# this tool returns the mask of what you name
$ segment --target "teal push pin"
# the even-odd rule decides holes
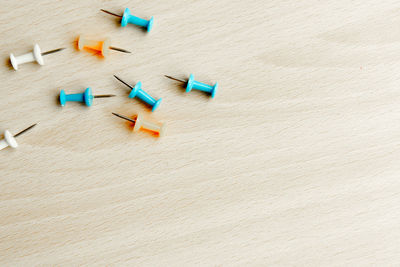
[[[193,89],[199,90],[211,94],[211,97],[214,98],[218,88],[218,83],[216,83],[213,85],[214,86],[199,82],[194,80],[194,76],[195,75],[191,74],[188,81],[186,81],[179,79],[166,75],[164,76],[166,77],[173,80],[178,81],[182,83],[186,83],[186,92],[190,92]]]
[[[65,106],[66,102],[72,101],[75,102],[82,102],[86,104],[86,106],[90,107],[92,105],[94,97],[95,98],[115,97],[114,96],[116,95],[94,95],[92,94],[92,90],[89,86],[84,92],[85,93],[71,94],[66,94],[63,88],[60,92],[59,100],[61,105],[61,106]]]
[[[122,83],[124,84],[131,89],[131,91],[129,95],[129,98],[133,98],[137,96],[140,99],[149,105],[152,106],[152,111],[155,111],[158,107],[160,104],[162,99],[160,99],[156,100],[147,93],[142,89],[141,90],[142,84],[140,81],[133,87],[115,75],[113,76]]]
[[[121,27],[123,27],[127,26],[128,23],[137,25],[143,27],[147,29],[147,32],[150,32],[153,27],[154,17],[151,17],[150,20],[146,20],[135,16],[131,14],[129,8],[126,8],[122,16],[103,9],[100,10],[108,14],[121,18]]]

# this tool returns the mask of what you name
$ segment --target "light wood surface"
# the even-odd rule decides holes
[[[14,133],[36,122],[38,126],[18,139],[20,148],[0,150],[0,266],[64,265],[177,266],[394,266],[400,263],[400,149],[400,95],[399,80],[400,58],[400,3],[396,1],[354,0],[320,1],[315,0],[185,1],[2,1],[0,11],[1,80],[0,101],[0,131],[7,129]],[[158,139],[145,133],[134,134],[125,122],[113,116],[111,112],[133,115],[141,111],[152,119],[167,123],[166,137]],[[73,42],[80,33],[98,40],[109,36],[114,46],[132,50],[132,54],[112,52],[106,60],[75,49]],[[46,65],[24,64],[17,72],[10,69],[8,61],[9,53],[22,54],[28,52],[36,41],[44,51],[66,46],[66,51],[44,57]],[[140,102],[128,98],[128,89],[113,78],[114,73],[131,83],[142,81],[145,90],[164,100],[154,115]],[[97,94],[117,94],[116,98],[96,99],[91,109],[72,102],[62,109],[57,101],[59,91],[80,92],[90,85]],[[163,77],[164,73],[185,79],[193,72],[199,81],[221,84],[215,100],[200,92],[185,93],[176,83]],[[154,30],[149,34],[135,26],[120,28],[117,19],[98,10],[102,8],[115,12],[121,12],[129,6],[134,14],[144,18],[155,17]]]

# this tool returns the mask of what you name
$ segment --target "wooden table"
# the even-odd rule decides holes
[[[400,139],[400,97],[399,80],[400,58],[399,1],[348,0],[326,1],[309,0],[187,1],[30,1],[3,1],[0,10],[1,62],[0,131],[7,129],[14,133],[36,122],[38,126],[18,138],[20,148],[2,150],[0,160],[0,266],[62,265],[211,266],[392,266],[400,262]],[[127,123],[113,116],[111,112],[133,115],[141,112],[149,118],[167,123],[166,136],[160,139],[143,132],[135,134]],[[79,33],[100,40],[110,36],[113,45],[132,51],[129,55],[114,51],[105,59],[74,49],[74,43]],[[31,50],[35,42],[45,51],[61,47],[67,50],[45,57],[46,65],[24,64],[17,72],[11,69],[8,61],[10,52],[19,55]],[[141,81],[145,90],[164,101],[154,114],[139,101],[128,98],[128,89],[112,77],[114,73],[132,84]],[[149,34],[136,26],[121,28],[117,18],[100,12],[100,8],[120,13],[129,6],[133,14],[145,18],[155,17],[154,30]],[[214,100],[202,92],[185,93],[177,82],[166,79],[164,74],[186,79],[191,72],[197,80],[209,83],[219,82],[220,88]],[[70,93],[79,92],[90,86],[96,94],[117,94],[114,98],[96,99],[92,107],[70,102],[62,109],[57,100],[61,88]]]

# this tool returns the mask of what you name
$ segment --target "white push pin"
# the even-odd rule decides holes
[[[38,44],[35,44],[32,52],[28,53],[18,56],[14,56],[13,53],[10,53],[10,61],[12,65],[15,70],[18,70],[18,65],[30,62],[34,62],[35,61],[40,65],[44,65],[44,61],[42,56],[44,56],[53,53],[58,52],[65,49],[66,48],[61,48],[41,53],[41,52],[40,48]]]
[[[4,139],[2,140],[0,140],[0,150],[1,150],[9,146],[13,148],[17,148],[18,146],[18,144],[15,138],[29,130],[35,126],[37,125],[35,124],[25,129],[13,136],[8,130],[5,130],[4,135]]]

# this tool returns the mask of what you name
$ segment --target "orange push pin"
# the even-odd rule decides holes
[[[103,41],[96,41],[87,39],[83,36],[79,36],[78,39],[78,48],[79,50],[83,50],[85,48],[92,50],[97,51],[104,57],[107,57],[110,49],[113,50],[126,53],[131,53],[130,51],[123,49],[111,46],[111,43],[109,38],[108,38]]]
[[[165,128],[163,123],[156,123],[145,120],[139,113],[136,117],[136,119],[132,119],[122,115],[115,113],[111,113],[114,115],[118,117],[134,123],[134,127],[132,131],[137,132],[142,129],[148,131],[158,134],[159,137],[163,136]]]

